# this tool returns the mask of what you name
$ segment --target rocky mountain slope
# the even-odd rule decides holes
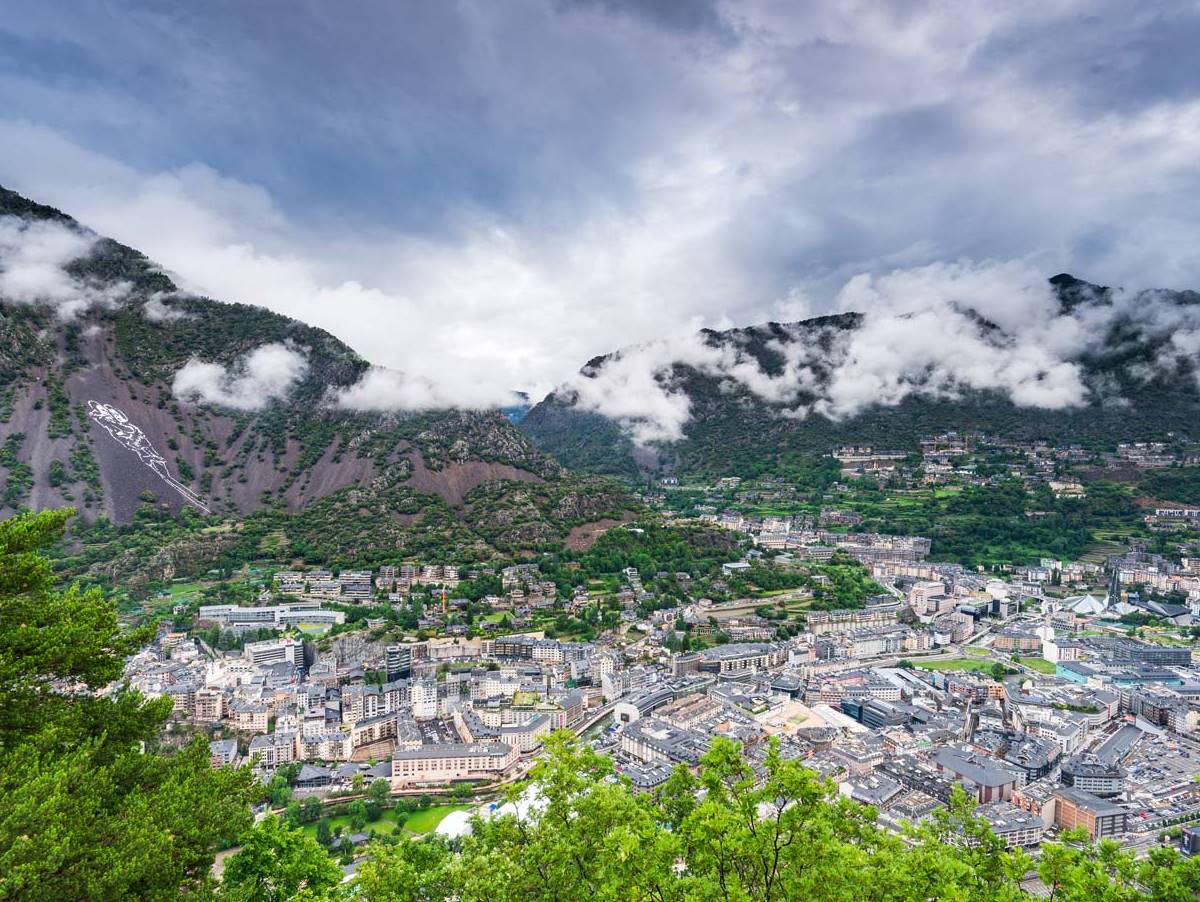
[[[921,436],[948,430],[978,430],[1019,439],[1047,439],[1103,446],[1182,433],[1200,439],[1200,398],[1195,361],[1200,347],[1200,294],[1157,290],[1130,296],[1062,274],[1050,280],[1046,301],[1053,308],[1014,326],[1001,326],[970,306],[970,298],[934,310],[933,333],[948,319],[955,324],[923,345],[921,310],[884,315],[849,313],[784,324],[774,323],[720,332],[705,330],[684,351],[628,349],[591,360],[574,380],[533,406],[520,425],[532,442],[574,469],[625,475],[675,471],[749,475],[769,471],[800,455],[821,454],[847,442],[915,450]],[[679,435],[637,441],[639,432],[658,415],[653,405],[622,415],[611,400],[623,384],[638,385],[628,372],[646,358],[661,407],[687,411]]]
[[[120,576],[122,556],[150,560],[165,555],[150,571],[181,572],[228,554],[289,553],[330,562],[399,557],[433,547],[468,557],[534,549],[560,542],[578,525],[620,514],[632,500],[611,481],[575,476],[536,448],[498,411],[436,411],[417,414],[356,412],[337,400],[369,370],[369,364],[332,335],[256,306],[222,303],[180,292],[169,276],[136,251],[93,234],[61,212],[0,189],[0,517],[22,508],[77,507],[96,540],[80,552],[80,562]]]

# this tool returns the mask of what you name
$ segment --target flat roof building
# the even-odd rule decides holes
[[[1084,827],[1092,841],[1124,833],[1128,827],[1128,812],[1124,808],[1090,793],[1075,789],[1066,788],[1056,791],[1055,822],[1062,830]]]

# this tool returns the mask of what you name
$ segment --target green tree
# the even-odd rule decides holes
[[[366,825],[368,818],[366,807],[363,801],[359,800],[355,800],[349,804],[347,811],[351,828],[356,831],[362,830]]]
[[[364,902],[423,902],[453,898],[458,886],[460,869],[449,848],[440,838],[432,837],[421,841],[403,840],[392,846],[374,845],[369,858],[361,864],[358,870],[355,885]]]
[[[321,816],[322,810],[322,806],[319,798],[315,796],[307,796],[301,806],[301,819],[303,823],[311,823],[318,820]]]
[[[352,892],[364,902],[503,902],[593,899],[603,902],[698,902],[812,899],[824,902],[1017,902],[1036,899],[1021,886],[1034,865],[1026,853],[1007,849],[960,791],[947,807],[901,836],[877,826],[875,810],[841,797],[833,786],[795,760],[786,759],[773,742],[752,768],[734,743],[718,738],[701,760],[698,776],[680,767],[654,795],[635,792],[627,782],[613,778],[612,763],[566,733],[548,738],[545,756],[531,769],[531,790],[542,802],[536,814],[520,819],[510,815],[473,820],[472,831],[453,847],[437,837],[374,845],[360,866]],[[1174,850],[1154,849],[1144,862],[1112,843],[1087,844],[1084,837],[1066,834],[1063,843],[1048,843],[1037,870],[1057,902],[1192,902],[1200,888],[1200,860],[1185,860]]]
[[[276,773],[272,778],[267,787],[267,796],[272,805],[278,807],[286,806],[292,798],[292,790],[285,774]]]
[[[391,785],[389,781],[385,779],[375,779],[370,785],[368,789],[367,797],[382,806],[387,803],[391,792]]]
[[[341,883],[342,871],[315,839],[273,817],[268,817],[241,837],[241,849],[226,862],[222,879],[222,898],[260,902],[281,902],[295,898],[303,889],[313,899]]]
[[[248,769],[211,768],[207,743],[199,738],[173,754],[159,753],[159,734],[172,708],[169,699],[150,701],[119,683],[125,658],[148,640],[148,631],[122,632],[113,604],[97,590],[58,589],[43,550],[61,539],[70,511],[20,515],[0,524],[0,795],[0,898],[47,899],[176,899],[181,893],[206,887],[217,843],[235,836],[250,823],[249,804],[259,792]],[[112,686],[103,696],[89,690]]]
[[[316,834],[316,840],[322,846],[327,848],[331,846],[333,841],[333,837],[328,818],[323,818],[317,823]]]
[[[286,823],[291,827],[298,827],[301,822],[302,809],[300,804],[297,800],[288,801],[283,817]]]

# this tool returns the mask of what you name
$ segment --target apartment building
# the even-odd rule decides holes
[[[244,646],[243,655],[250,663],[258,666],[282,663],[296,664],[298,653],[302,657],[302,643],[288,637],[277,639],[248,643]]]
[[[1083,826],[1092,841],[1124,833],[1128,827],[1128,812],[1116,804],[1079,789],[1059,789],[1055,794],[1055,823],[1063,830]]]
[[[498,742],[478,743],[444,743],[423,745],[414,749],[397,749],[392,758],[392,788],[399,789],[420,785],[435,785],[464,780],[493,780],[505,778],[519,761],[517,748]]]

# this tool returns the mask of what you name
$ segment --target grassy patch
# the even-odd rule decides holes
[[[1043,674],[1052,675],[1056,673],[1056,665],[1053,663],[1041,658],[1025,657],[1018,657],[1014,659],[1017,663]]]
[[[473,806],[467,804],[435,806],[411,813],[405,823],[404,830],[415,835],[427,833],[435,829],[449,813],[459,810],[470,810]],[[383,835],[388,835],[396,832],[395,808],[388,808],[378,820],[368,822],[362,832],[373,832]],[[353,833],[349,815],[342,814],[328,817],[330,829],[335,832],[339,826],[343,834]],[[302,826],[303,831],[315,838],[317,826],[316,822]]]
[[[960,658],[941,661],[913,661],[915,666],[922,669],[937,671],[955,671],[990,672],[993,666],[993,662],[977,658]]]
[[[405,830],[411,833],[418,834],[428,833],[435,829],[446,816],[455,811],[471,809],[472,805],[444,805],[434,806],[411,814],[405,824]]]
[[[391,834],[395,832],[396,828],[393,811],[387,811],[377,821],[368,822],[362,832],[369,832],[373,831],[378,834]],[[342,834],[349,834],[354,832],[350,825],[350,817],[346,815],[336,815],[328,818],[331,833],[340,827]],[[316,822],[301,826],[304,832],[315,838],[317,827]]]

